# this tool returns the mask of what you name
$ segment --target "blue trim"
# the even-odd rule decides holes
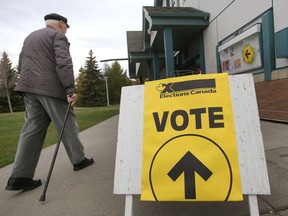
[[[199,53],[200,51],[199,55],[200,53],[200,62],[201,74],[206,74],[205,56],[204,42],[203,33],[202,31],[199,38],[200,44],[200,48]]]
[[[288,66],[282,66],[284,67],[275,68],[275,71],[280,70],[282,70],[288,68]],[[273,72],[274,72],[274,71],[273,70]]]
[[[153,70],[152,63],[149,59],[149,61],[147,61],[148,71],[148,80],[151,80],[149,81],[154,80],[154,75]]]
[[[152,62],[154,63],[152,63],[154,74],[154,76],[155,80],[159,80],[160,78],[160,70],[159,57],[157,52],[155,51],[156,52],[152,52]]]
[[[218,50],[219,45],[220,44],[216,45],[216,59],[217,69],[217,73],[222,73],[221,64],[220,56]]]
[[[163,2],[163,0],[154,0],[154,6],[162,6]]]
[[[275,50],[274,43],[275,45],[274,34],[274,30],[273,15],[273,11],[272,9],[265,13],[262,17],[262,37],[263,57],[264,76],[264,80],[271,80],[271,74],[273,70],[274,70],[276,65],[275,58]]]
[[[164,42],[165,54],[166,72],[166,77],[173,77],[174,75],[174,70],[175,72],[174,65],[173,47],[173,43],[172,28],[168,26],[166,27],[164,27],[163,35],[164,37]]]

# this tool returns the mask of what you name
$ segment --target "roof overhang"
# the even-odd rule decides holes
[[[129,69],[129,74],[130,78],[134,78],[139,77],[139,72],[143,71],[143,72],[147,70],[147,60],[151,59],[150,53],[143,50],[143,42],[142,38],[143,34],[142,31],[128,31],[126,32],[127,36],[128,56],[128,61],[129,61],[128,65]]]
[[[147,7],[143,7],[143,16],[142,31],[127,31],[128,59],[129,57],[129,74],[131,78],[142,77],[147,77],[147,60],[151,59],[151,52],[156,52],[160,54],[165,53],[164,46],[163,31],[165,27],[171,27],[173,36],[173,47],[174,51],[184,50],[209,24],[209,20],[210,14],[206,12],[190,7]]]
[[[200,33],[209,25],[209,20],[210,14],[206,12],[194,8],[188,7],[143,7],[143,46],[144,50],[148,50],[152,48],[157,50],[161,52],[164,51],[163,43],[163,29],[166,27],[171,27],[173,34],[173,44],[174,50],[183,50]]]

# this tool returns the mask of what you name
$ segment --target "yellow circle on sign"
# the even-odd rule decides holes
[[[231,192],[232,182],[232,169],[228,158],[225,153],[217,143],[210,139],[201,135],[193,134],[186,134],[175,137],[164,143],[156,153],[151,164],[149,177],[150,179],[150,184],[155,200],[164,201],[173,200],[173,198],[183,197],[183,201],[211,200],[212,201],[220,198],[224,201],[227,201]]]
[[[244,61],[245,62],[249,64],[252,63],[252,62],[254,58],[254,48],[249,44],[245,46],[242,52],[242,56]]]

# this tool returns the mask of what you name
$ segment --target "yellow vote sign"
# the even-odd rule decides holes
[[[144,109],[143,155],[141,200],[158,201],[234,201],[243,199],[242,194],[235,133],[228,75],[224,73],[222,74],[194,75],[147,82],[145,84]]]

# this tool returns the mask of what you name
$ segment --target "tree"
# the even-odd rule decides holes
[[[103,69],[104,71],[104,76],[107,77],[108,86],[109,98],[110,102],[115,104],[119,104],[120,102],[121,93],[121,89],[123,86],[127,86],[132,85],[132,81],[127,77],[127,71],[124,72],[123,69],[120,64],[116,61],[109,66],[108,64],[105,64]]]
[[[93,56],[93,52],[94,51],[90,50],[87,57],[84,68],[81,67],[79,71],[79,75],[77,79],[76,78],[77,84],[76,84],[78,91],[78,96],[77,105],[80,106],[88,107],[95,106],[101,106],[105,104],[105,85],[103,75],[102,76],[101,71],[98,67],[97,61],[95,56]]]
[[[9,107],[10,112],[13,113],[13,110],[11,101],[11,97],[10,97],[13,92],[13,90],[19,77],[19,75],[16,69],[14,68],[12,68],[12,64],[6,53],[7,52],[3,52],[2,57],[0,61],[0,95],[5,95],[7,98],[7,100]]]

